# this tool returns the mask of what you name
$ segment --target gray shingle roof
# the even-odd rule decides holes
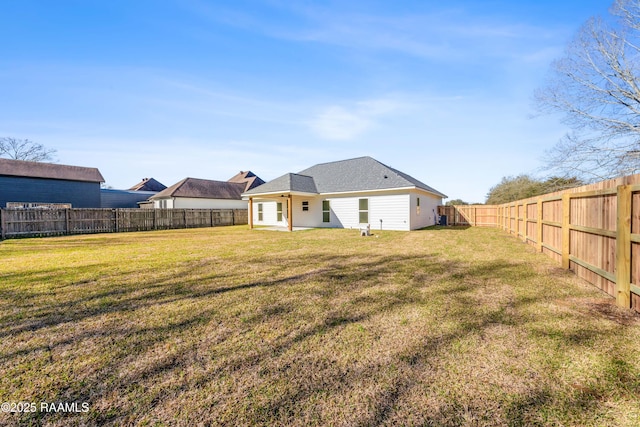
[[[257,187],[245,193],[247,194],[258,193],[262,194],[267,193],[290,192],[297,192],[317,194],[318,191],[312,177],[293,173],[288,173],[284,175]]]
[[[255,188],[245,193],[247,195],[279,192],[302,191],[301,187],[307,188],[305,192],[314,187],[316,193],[333,193],[359,191],[369,191],[400,188],[415,187],[442,197],[447,197],[431,187],[412,177],[388,166],[370,157],[362,157],[347,160],[318,164],[295,174],[288,174]],[[291,179],[291,176],[305,176],[304,186],[301,181]]]
[[[190,178],[186,178],[171,186],[151,197],[149,200],[170,197],[208,198],[211,199],[226,199],[241,200],[241,195],[245,189],[246,183],[227,182]]]
[[[105,180],[97,168],[75,166],[47,163],[7,159],[0,159],[0,175],[38,178],[55,179],[72,181],[93,182],[103,183]]]

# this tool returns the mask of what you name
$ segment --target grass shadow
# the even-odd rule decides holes
[[[248,262],[237,257],[189,259],[152,274],[145,268],[127,270],[127,274],[76,286],[63,283],[37,303],[25,304],[18,289],[5,297],[5,304],[17,303],[16,313],[10,314],[11,324],[0,330],[6,343],[0,354],[2,377],[11,378],[3,398],[18,398],[10,393],[33,393],[34,370],[56,378],[56,384],[30,395],[35,399],[92,402],[92,412],[72,419],[81,424],[167,423],[174,415],[184,424],[309,424],[376,425],[413,424],[432,425],[489,424],[493,416],[496,425],[534,425],[548,406],[559,412],[558,401],[568,404],[565,421],[581,410],[585,420],[598,416],[602,410],[601,397],[639,395],[636,364],[619,359],[605,359],[598,365],[603,387],[588,386],[589,404],[580,406],[581,392],[568,385],[553,384],[559,371],[548,370],[539,387],[511,388],[501,377],[519,379],[519,357],[535,366],[540,362],[528,352],[541,351],[558,358],[566,352],[594,351],[603,331],[596,322],[568,323],[567,319],[582,319],[580,312],[563,312],[564,329],[540,328],[550,311],[545,309],[556,296],[532,293],[529,286],[546,284],[526,262],[492,254],[480,260],[446,259],[428,252],[439,248],[420,247],[420,234],[385,236],[367,247],[342,241],[328,251],[312,241],[268,236],[282,246],[276,250],[266,250]],[[471,384],[481,395],[458,389],[465,375],[485,368],[475,357],[499,372],[486,383]],[[35,418],[26,415],[18,422],[64,424],[64,414],[40,414]],[[514,351],[498,363],[486,355]],[[27,272],[25,281],[40,281],[41,273]],[[82,274],[102,271],[104,266],[95,265]],[[622,325],[618,333],[635,328],[636,324]],[[541,344],[555,343],[558,348],[540,348]],[[172,413],[183,405],[190,411]],[[313,240],[312,232],[300,236]]]

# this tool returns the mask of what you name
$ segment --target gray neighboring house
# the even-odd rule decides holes
[[[142,181],[127,190],[109,189],[101,189],[101,206],[104,208],[138,208],[143,206],[150,197],[167,188],[165,185],[152,178],[143,178]]]
[[[370,157],[361,157],[347,160],[319,164],[297,173],[289,173],[243,193],[243,199],[249,200],[250,224],[286,227],[290,230],[295,227],[362,228],[368,226],[372,229],[401,230],[413,230],[436,224],[437,220],[437,208],[447,196],[405,173],[390,167]]]
[[[143,203],[158,192],[151,191],[139,191],[129,190],[107,189],[100,189],[101,203],[101,208],[108,208],[116,209],[125,208],[139,208],[141,203]]]
[[[100,186],[104,179],[99,170],[94,168],[6,159],[0,159],[0,207],[5,208],[8,203],[37,204],[69,204],[74,208],[97,208],[101,207]]]

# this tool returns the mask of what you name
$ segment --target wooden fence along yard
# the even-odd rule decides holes
[[[496,227],[496,206],[490,205],[460,205],[456,206],[438,206],[438,215],[447,217],[447,225],[454,226],[479,226]]]
[[[247,209],[134,209],[0,209],[0,239],[77,234],[142,231],[169,229],[207,227],[248,224]]]
[[[497,227],[533,246],[579,276],[616,298],[618,306],[640,311],[640,174],[639,174],[500,205],[481,205],[455,206],[452,225],[490,226]]]

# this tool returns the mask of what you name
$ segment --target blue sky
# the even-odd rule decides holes
[[[581,24],[592,15],[605,14],[611,2],[602,0],[440,1],[247,1],[161,0],[69,1],[0,0],[0,136],[27,138],[56,149],[59,163],[98,167],[111,187],[127,188],[148,176],[170,185],[186,177],[224,180],[247,168],[266,180],[319,163],[368,155],[409,174],[453,198],[482,202],[490,187],[504,176],[535,172],[541,165],[541,156],[568,130],[556,116],[531,118],[533,91],[543,83],[551,62],[562,55],[564,47]]]

